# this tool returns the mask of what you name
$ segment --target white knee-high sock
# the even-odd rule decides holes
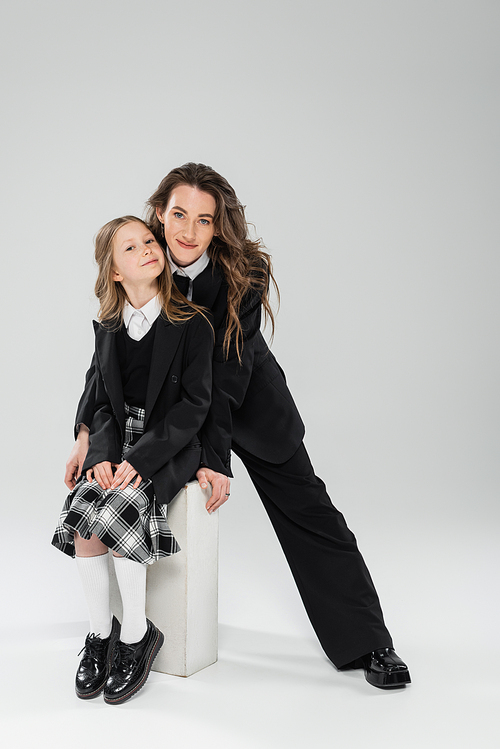
[[[115,570],[123,606],[123,614],[120,638],[122,642],[130,644],[139,642],[145,634],[147,626],[145,613],[146,591],[146,572],[147,565],[139,563],[123,557],[114,557]]]
[[[89,611],[90,621],[90,632],[104,639],[108,637],[111,631],[112,621],[112,616],[110,607],[108,553],[93,557],[75,557]]]

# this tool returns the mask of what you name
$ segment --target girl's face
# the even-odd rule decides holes
[[[208,248],[215,233],[214,224],[214,219],[216,207],[215,199],[209,194],[187,185],[179,185],[172,192],[164,211],[157,209],[157,217],[164,225],[165,238],[173,260],[179,267],[186,267],[196,261]]]
[[[162,249],[149,229],[143,224],[139,222],[131,222],[121,227],[116,233],[113,242],[113,252],[112,277],[115,282],[121,282],[126,291],[132,289],[146,288],[152,285],[156,286],[156,280],[165,267],[165,256]]]

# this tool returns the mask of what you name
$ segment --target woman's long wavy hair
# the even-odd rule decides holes
[[[142,224],[150,231],[150,227],[141,219],[130,215],[126,215],[112,220],[104,225],[95,236],[95,258],[98,268],[98,275],[95,286],[95,293],[100,305],[98,316],[99,321],[111,330],[119,330],[123,320],[123,309],[128,299],[122,284],[113,280],[113,261],[114,239],[119,229],[128,224],[134,222]],[[183,322],[191,318],[198,312],[203,313],[203,309],[187,301],[172,281],[172,276],[170,266],[166,258],[164,269],[157,279],[159,300],[162,308],[162,315],[172,323]]]
[[[209,166],[190,162],[170,171],[147,203],[146,221],[159,241],[165,243],[164,228],[157,215],[157,210],[163,215],[173,190],[181,184],[196,188],[211,195],[214,199],[216,206],[214,220],[215,233],[208,251],[209,256],[222,270],[229,288],[227,303],[228,314],[224,342],[224,354],[228,356],[232,340],[234,340],[238,357],[241,361],[243,337],[239,314],[242,301],[246,293],[252,288],[260,293],[266,321],[269,320],[274,334],[274,318],[269,299],[269,286],[272,281],[279,300],[279,291],[273,275],[270,255],[264,251],[261,240],[251,240],[248,235],[248,225],[245,218],[244,208],[238,199],[234,190],[227,180]]]

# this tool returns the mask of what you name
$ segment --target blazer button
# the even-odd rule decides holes
[[[171,380],[173,383],[177,383],[178,379],[176,375],[172,375]]]

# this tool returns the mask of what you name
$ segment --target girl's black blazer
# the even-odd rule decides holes
[[[212,365],[214,338],[212,326],[199,313],[187,322],[172,324],[161,315],[157,321],[145,407],[144,433],[125,457],[144,479],[151,479],[157,500],[162,503],[169,503],[183,485],[193,477],[200,464],[201,443],[198,435],[210,408],[212,383]],[[94,322],[95,336],[93,413],[90,428],[90,446],[83,468],[83,472],[102,461],[121,462],[125,423],[124,398],[116,342],[117,333],[106,329],[102,324]]]
[[[239,362],[233,343],[226,358],[223,345],[227,314],[227,284],[219,267],[210,262],[206,268],[193,282],[193,301],[212,311],[215,331],[212,405],[201,433],[203,462],[212,469],[230,476],[230,449],[233,441],[256,457],[269,462],[279,464],[289,459],[299,447],[304,435],[304,426],[286,382],[284,373],[268,347],[260,331],[261,321],[261,301],[259,292],[251,291],[245,295],[240,310],[240,317],[244,338],[242,363]],[[95,398],[95,376],[93,362],[86,376],[85,388],[77,408],[76,425],[89,423]]]

